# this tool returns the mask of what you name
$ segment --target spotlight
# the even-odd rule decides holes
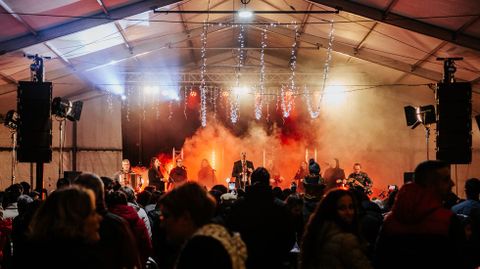
[[[121,100],[126,100],[128,98],[124,95],[121,95]]]
[[[157,86],[147,86],[145,87],[144,88],[144,93],[150,95],[155,95],[159,93],[160,91],[159,87]]]
[[[193,97],[197,96],[197,93],[196,92],[192,90],[190,93],[190,96]]]
[[[245,95],[249,93],[249,88],[244,86],[238,86],[233,88],[233,92],[237,95]]]
[[[434,123],[436,123],[435,107],[432,105],[429,105],[425,106],[421,106],[417,107],[409,106],[404,107],[407,125],[411,127],[411,129],[415,129],[418,125],[422,124],[426,125]]]
[[[15,110],[11,110],[7,112],[7,113],[4,120],[4,125],[10,129],[12,130],[16,130],[18,127],[19,116],[17,112]]]
[[[52,102],[52,114],[53,114],[61,118],[66,118],[71,121],[78,121],[80,118],[81,113],[83,105],[83,102],[81,101],[72,102],[67,99],[59,97],[55,97]]]
[[[244,9],[240,9],[238,12],[238,16],[241,18],[251,18],[253,16],[253,12],[250,10]]]

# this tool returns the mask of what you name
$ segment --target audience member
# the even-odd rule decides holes
[[[464,234],[461,224],[452,211],[444,208],[442,202],[448,195],[454,185],[451,179],[449,164],[445,162],[431,160],[420,163],[416,168],[414,174],[414,182],[403,185],[399,191],[392,209],[386,216],[377,241],[375,256],[376,268],[463,268],[463,260],[460,254],[460,246],[464,240]]]
[[[205,189],[198,184],[193,182],[187,182],[163,196],[159,202],[161,210],[161,219],[164,223],[168,240],[184,245],[178,257],[175,268],[179,269],[190,268],[196,268],[241,269],[245,268],[246,250],[245,245],[239,235],[230,235],[228,231],[222,226],[209,223],[215,212],[215,200],[207,193]]]
[[[270,185],[270,176],[268,171],[264,167],[259,167],[251,174],[251,181],[252,185],[248,188],[243,199],[240,199],[232,206],[230,216],[227,217],[227,225],[232,231],[239,232],[247,246],[248,253],[247,268],[251,269],[256,268],[286,268],[290,251],[293,247],[295,242],[295,231],[290,214],[285,206],[274,202],[274,198]]]
[[[457,214],[461,214],[465,215],[470,216],[472,209],[476,208],[480,210],[480,203],[479,199],[480,191],[480,180],[477,178],[469,178],[465,183],[465,188],[466,200],[452,207],[452,211]]]
[[[320,202],[311,217],[307,225],[302,244],[299,263],[300,269],[331,268],[373,268],[365,254],[365,247],[360,237],[358,213],[358,206],[352,193],[346,190],[340,189],[332,189]]]
[[[99,230],[101,217],[95,210],[95,197],[93,191],[77,187],[69,187],[54,192],[47,198],[45,202],[36,212],[30,225],[29,248],[30,257],[24,260],[24,264],[19,265],[20,268],[65,268],[102,268],[101,258],[95,250],[95,243],[100,239]]]
[[[129,269],[134,268],[141,268],[140,258],[132,232],[125,220],[118,216],[107,211],[105,203],[105,195],[103,183],[101,179],[97,175],[88,173],[83,173],[75,180],[74,184],[79,185],[91,190],[95,193],[96,203],[96,210],[102,217],[99,230],[100,238],[97,247],[99,254],[104,262],[103,268],[125,268]]]

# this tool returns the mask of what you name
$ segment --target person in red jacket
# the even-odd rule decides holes
[[[128,205],[126,194],[120,191],[117,191],[112,193],[107,196],[107,204],[110,212],[121,217],[126,220],[132,230],[134,236],[136,240],[137,245],[143,267],[145,267],[148,258],[152,253],[152,244],[146,227],[144,222],[138,215],[136,211],[133,207]]]
[[[452,211],[443,207],[443,201],[449,193],[454,184],[450,176],[450,168],[448,163],[430,160],[421,163],[415,168],[414,182],[403,185],[397,194],[395,202],[390,213],[386,216],[377,241],[375,256],[375,268],[464,268],[460,248],[464,239],[464,233],[460,223]]]

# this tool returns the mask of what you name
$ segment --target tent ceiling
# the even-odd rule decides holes
[[[0,0],[0,24],[4,26],[0,30],[0,94],[14,98],[15,81],[29,79],[29,60],[23,57],[24,53],[37,54],[53,58],[46,62],[47,78],[58,84],[55,88],[56,94],[72,96],[81,92],[94,90],[96,86],[104,84],[120,84],[126,82],[122,72],[128,71],[171,72],[199,72],[202,25],[204,21],[223,23],[238,21],[237,17],[226,14],[202,14],[152,13],[151,7],[163,7],[167,10],[238,10],[241,2],[237,0],[188,1],[132,0],[91,0],[87,1],[69,0],[40,1],[26,0]],[[370,62],[365,69],[379,75],[374,76],[379,83],[420,82],[435,82],[441,78],[442,66],[435,58],[458,56],[466,58],[458,63],[456,77],[461,80],[480,83],[480,16],[474,12],[480,10],[480,1],[466,1],[350,0],[287,0],[283,1],[263,0],[252,0],[247,6],[253,10],[330,10],[334,7],[342,7],[340,14],[270,14],[256,15],[253,22],[276,23],[297,23],[300,31],[300,41],[297,64],[299,72],[322,72],[330,27],[329,21],[334,20],[335,37],[332,67],[360,66]],[[237,63],[238,34],[240,28],[214,24],[208,27],[207,71],[232,70]],[[265,55],[267,72],[288,72],[294,33],[294,25],[279,25],[275,27],[268,27],[268,45]],[[246,69],[257,73],[260,65],[260,49],[261,32],[265,26],[253,23],[246,26]]]

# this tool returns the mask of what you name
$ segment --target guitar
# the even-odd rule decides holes
[[[358,179],[352,178],[348,178],[346,181],[346,185],[347,185],[351,188],[357,186],[362,188],[367,195],[370,195],[374,192],[371,190],[371,186],[362,184]]]

